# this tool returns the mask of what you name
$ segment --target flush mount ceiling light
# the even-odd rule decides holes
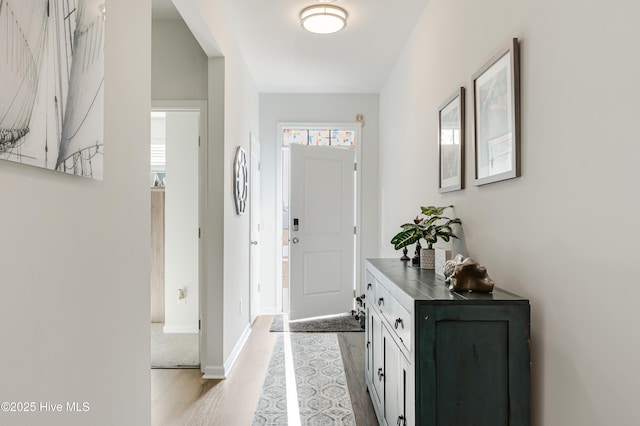
[[[317,4],[303,9],[300,13],[300,18],[303,28],[310,32],[318,34],[329,34],[337,32],[341,30],[346,26],[346,22],[348,15],[346,11],[340,7],[334,5],[322,4]]]

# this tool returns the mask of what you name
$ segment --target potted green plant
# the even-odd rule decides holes
[[[461,223],[460,218],[450,218],[442,215],[447,208],[453,208],[453,204],[448,206],[440,207],[431,206],[425,207],[421,207],[421,213],[424,217],[417,216],[413,223],[408,223],[401,225],[402,230],[393,237],[391,242],[396,250],[400,249],[424,239],[427,244],[427,248],[423,248],[420,253],[421,259],[421,267],[424,269],[435,269],[435,257],[433,246],[439,239],[448,242],[452,238],[458,238],[453,231],[452,225]]]

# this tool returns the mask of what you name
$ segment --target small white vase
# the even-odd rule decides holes
[[[420,255],[420,265],[421,269],[431,270],[435,269],[435,253],[434,249],[422,248]]]
[[[444,277],[444,266],[446,262],[452,258],[451,250],[436,247],[434,248],[435,252],[435,273],[440,276]]]

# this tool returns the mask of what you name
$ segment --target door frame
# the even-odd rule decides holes
[[[362,127],[360,122],[282,122],[277,124],[276,163],[276,279],[276,313],[283,313],[283,298],[282,253],[283,247],[282,240],[283,236],[282,205],[283,200],[282,187],[283,172],[282,155],[282,150],[284,146],[284,130],[288,128],[303,129],[336,128],[351,130],[355,131],[355,159],[356,165],[355,181],[356,185],[355,192],[355,221],[356,231],[354,264],[355,268],[355,292],[360,295],[361,285],[361,226],[362,211],[361,206],[361,173],[363,169],[362,160]]]
[[[206,101],[191,100],[185,101],[175,101],[157,100],[151,102],[151,111],[181,112],[196,111],[200,113],[199,128],[199,140],[198,163],[199,170],[198,207],[198,217],[199,227],[202,232],[204,226],[204,220],[206,216],[207,172],[207,152],[208,130],[207,119],[208,121],[207,105]],[[206,323],[203,318],[206,305],[204,301],[205,290],[204,286],[205,280],[205,270],[204,266],[206,257],[206,233],[201,232],[198,242],[199,253],[198,260],[198,294],[199,302],[198,307],[199,329],[199,358],[201,371],[204,372],[204,365],[202,361],[206,358],[206,346],[204,340]]]
[[[249,250],[250,254],[250,324],[252,324],[260,313],[260,287],[261,273],[262,269],[260,265],[262,244],[260,233],[261,233],[261,190],[256,193],[256,187],[260,188],[260,183],[254,175],[256,170],[261,176],[261,145],[258,139],[254,133],[250,133],[250,145],[251,147],[249,156],[250,160],[250,216],[250,246]],[[253,243],[253,239],[257,232],[257,248],[252,247]],[[254,256],[257,256],[258,270],[254,270]],[[257,152],[257,164],[254,163],[254,156]],[[254,229],[254,223],[257,218],[257,229]],[[257,202],[258,208],[255,207]]]

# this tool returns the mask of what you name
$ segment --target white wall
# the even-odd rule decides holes
[[[208,101],[209,123],[207,190],[207,208],[204,235],[206,243],[206,271],[203,307],[205,338],[205,359],[201,360],[206,377],[223,377],[227,375],[237,354],[249,334],[249,297],[250,291],[249,268],[250,227],[249,214],[237,216],[235,212],[232,183],[234,156],[238,145],[250,153],[250,133],[258,134],[258,95],[255,85],[223,15],[219,2],[206,0],[175,0],[174,3],[189,28],[208,57]]]
[[[640,154],[640,147],[632,130],[638,114],[640,59],[635,53],[640,33],[636,17],[640,15],[640,3],[628,1],[598,2],[592,1],[430,0],[416,29],[380,95],[381,113],[380,171],[381,255],[399,257],[388,242],[402,223],[415,216],[421,204],[455,204],[455,214],[462,219],[465,236],[455,251],[465,251],[486,266],[497,285],[530,298],[532,311],[532,425],[631,425],[640,423],[635,396],[640,373],[634,366],[640,358],[640,341],[635,337],[640,315],[635,303],[640,295],[635,272],[628,262],[638,250],[640,201],[633,172]],[[467,190],[443,195],[437,193],[437,108],[459,85],[467,86],[467,143],[472,144],[472,112],[471,75],[513,36],[521,39],[522,93],[522,178],[480,187],[471,186],[472,148],[467,146]]]
[[[149,149],[151,1],[109,0],[106,23],[105,60],[105,137],[104,180],[100,182],[8,162],[0,162],[0,223],[4,224],[0,243],[0,291],[4,295],[0,316],[0,378],[0,401],[29,401],[63,403],[77,401],[89,401],[90,411],[83,413],[0,413],[0,423],[16,425],[85,425],[150,424],[149,329],[149,240],[150,236]]]
[[[360,177],[362,181],[361,258],[374,257],[377,251],[378,205],[377,183],[378,179],[378,144],[379,114],[378,95],[372,94],[335,95],[307,94],[261,94],[260,99],[260,135],[262,162],[261,167],[262,213],[264,227],[262,233],[263,246],[262,251],[261,310],[266,313],[274,313],[276,309],[276,243],[280,234],[276,228],[276,220],[282,206],[276,206],[277,166],[280,149],[277,128],[278,123],[355,123],[357,114],[363,114],[366,122],[361,134],[362,145]],[[363,265],[360,261],[359,269],[363,271]]]
[[[199,316],[199,241],[198,237],[199,219],[199,149],[198,145],[200,113],[196,111],[168,112],[166,116],[166,166],[165,211],[165,318],[164,333],[197,333]],[[178,289],[183,290],[184,298],[178,299]]]
[[[207,57],[183,20],[152,20],[152,100],[206,100],[208,83],[207,66]]]
[[[224,288],[224,203],[220,201],[224,196],[225,189],[224,184],[224,109],[225,64],[223,58],[210,58],[208,67],[209,81],[208,96],[209,134],[207,188],[207,203],[205,220],[203,232],[206,244],[205,255],[205,287],[202,295],[204,299],[202,316],[203,320],[205,359],[201,359],[201,365],[208,377],[224,377],[224,350],[223,346],[224,332],[224,300],[223,296]]]
[[[250,134],[258,134],[258,94],[251,76],[238,52],[238,57],[231,55],[225,55],[225,101],[224,180],[223,198],[224,208],[224,253],[225,257],[224,276],[224,333],[224,357],[228,369],[228,361],[237,345],[238,339],[242,337],[249,325],[250,289],[250,216],[249,211],[251,207],[249,199],[246,213],[241,216],[236,215],[233,185],[234,176],[233,169],[236,150],[238,146],[242,146],[246,152],[250,153]]]

